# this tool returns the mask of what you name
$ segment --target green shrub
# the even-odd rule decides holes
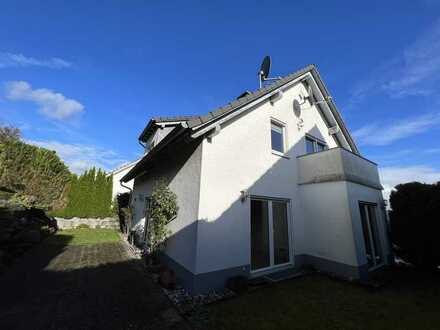
[[[77,226],[76,229],[90,229],[90,226],[86,224],[81,224]]]
[[[31,206],[46,209],[52,209],[62,202],[64,192],[70,177],[70,173],[67,167],[53,151],[27,144],[17,139],[6,139],[0,145],[0,186],[7,188],[16,192],[13,197],[13,201],[27,206]]]
[[[0,144],[3,143],[11,142],[12,141],[16,141],[20,140],[21,136],[21,133],[19,129],[15,127],[9,126],[0,126]]]
[[[390,198],[391,210],[390,214],[391,228],[391,235],[393,243],[397,248],[396,252],[402,259],[420,267],[435,269],[440,265],[440,241],[438,237],[440,230],[440,182],[433,184],[424,184],[416,182],[397,185],[396,190],[392,192]]]
[[[167,225],[172,219],[176,217],[178,212],[177,197],[175,193],[171,191],[164,181],[160,181],[156,183],[151,196],[149,220],[147,229],[147,242],[149,250],[154,253],[163,248],[167,237],[170,233],[167,227]]]
[[[112,201],[112,176],[106,177],[106,173],[102,170],[93,168],[92,169],[85,171],[82,175],[78,176],[74,174],[71,177],[67,198],[67,206],[63,209],[52,213],[52,215],[67,218],[77,217],[84,218],[102,218],[114,215],[113,214]]]

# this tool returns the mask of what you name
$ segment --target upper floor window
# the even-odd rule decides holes
[[[277,122],[273,121],[271,121],[271,142],[272,150],[280,153],[284,153],[285,152],[284,147],[284,126],[281,124]]]
[[[306,145],[306,153],[312,153],[322,151],[328,149],[326,144],[323,142],[311,136],[307,136],[305,137]]]

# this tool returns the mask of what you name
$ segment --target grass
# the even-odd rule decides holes
[[[49,237],[46,241],[49,244],[78,245],[86,245],[117,242],[121,239],[117,231],[110,229],[90,229],[82,228],[80,229],[72,229],[59,231],[54,235]]]
[[[389,285],[376,291],[355,284],[334,280],[321,275],[312,275],[283,282],[245,294],[236,298],[219,303],[207,306],[210,327],[216,329],[440,329],[440,279],[439,274],[422,274],[411,271],[393,273],[392,281]]]

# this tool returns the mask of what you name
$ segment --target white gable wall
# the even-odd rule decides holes
[[[298,129],[298,120],[293,111],[293,100],[298,97],[300,91],[306,93],[302,84],[297,84],[284,92],[283,98],[272,105],[268,100],[222,127],[221,132],[209,142],[206,138],[203,142],[198,232],[196,273],[201,273],[250,264],[250,200],[240,202],[240,191],[245,190],[254,195],[284,198],[290,199],[293,218],[293,248],[296,254],[308,253],[304,240],[304,217],[297,184],[297,156],[305,153],[304,134],[308,133],[327,142],[330,149],[337,146],[332,137],[328,135],[328,129],[316,108],[305,103],[302,110],[303,127]],[[271,117],[285,124],[287,158],[272,154],[271,146]]]
[[[132,165],[127,167],[121,170],[115,171],[112,175],[112,201],[119,194],[130,192],[130,190],[123,186],[125,186],[126,186],[130,188],[134,188],[133,187],[134,180],[131,180],[122,186],[120,182],[123,176],[124,176],[133,168],[135,164]]]
[[[146,142],[147,146],[149,146],[153,147],[159,144],[175,127],[174,126],[170,126],[168,127],[157,127],[155,131],[151,135]]]

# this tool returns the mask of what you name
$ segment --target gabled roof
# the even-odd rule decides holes
[[[163,149],[168,147],[174,141],[183,135],[187,129],[181,126],[177,126],[168,134],[153,148],[142,157],[128,173],[123,176],[120,181],[127,182],[131,180],[145,172],[145,167],[148,166],[149,162],[154,159],[155,156],[160,153]]]
[[[312,69],[316,69],[314,65],[309,65],[299,70],[286,76],[267,86],[263,88],[258,89],[241,98],[235,100],[204,115],[199,116],[195,116],[187,122],[189,128],[192,128],[198,126],[216,119],[221,116],[231,112],[243,106],[256,100],[261,97],[298,78],[304,74],[312,70]]]
[[[160,117],[155,117],[151,118],[149,122],[138,138],[139,140],[144,142],[148,139],[148,135],[153,131],[157,123],[158,124],[163,123],[182,122],[186,122],[191,120],[197,118],[197,116],[168,116],[164,117],[158,116]]]
[[[302,69],[286,76],[270,85],[252,92],[242,93],[246,96],[237,99],[204,115],[177,116],[153,117],[139,136],[140,141],[146,142],[149,134],[153,131],[156,124],[174,122],[185,122],[190,129],[213,120],[259,98],[275,90],[285,84],[297,78],[316,67],[313,65],[308,65]]]
[[[224,106],[218,108],[204,115],[184,116],[160,117],[155,117],[151,119],[147,126],[140,135],[139,140],[146,141],[147,135],[155,128],[156,124],[167,123],[181,123],[184,129],[179,131],[179,135],[187,128],[194,130],[198,130],[214,122],[267,95],[308,73],[312,75],[322,93],[325,97],[329,97],[330,95],[315,65],[311,64],[297,71],[282,78],[267,86],[248,93],[243,93],[244,96],[232,101]],[[333,101],[330,99],[327,104],[331,112],[351,149],[356,154],[360,154]],[[155,147],[152,152],[148,153],[143,158],[127,175],[122,178],[122,181],[126,182],[135,176],[146,161],[159,151]],[[164,139],[160,144],[162,146],[167,143],[168,139]]]
[[[140,158],[133,161],[125,163],[114,169],[107,174],[107,176],[113,175],[122,171],[126,169],[135,165],[141,158]]]

